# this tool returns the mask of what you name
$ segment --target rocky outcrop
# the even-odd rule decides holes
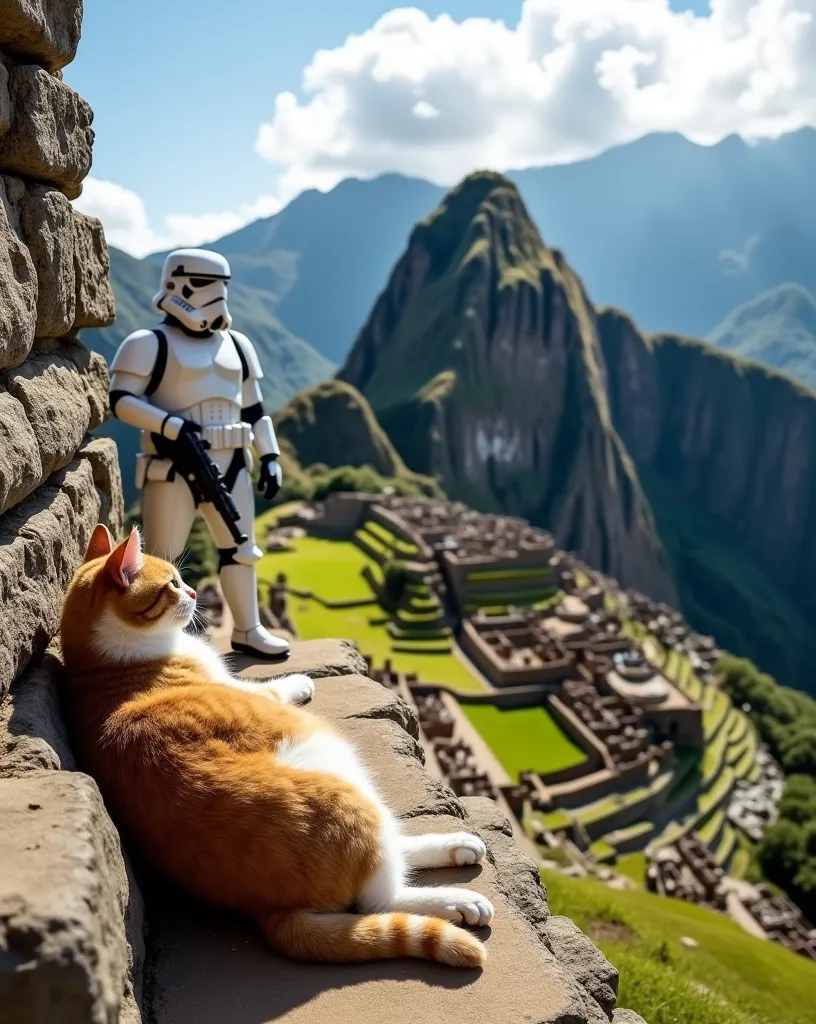
[[[351,385],[336,380],[324,382],[299,394],[274,416],[277,436],[289,442],[301,466],[308,468],[315,464],[322,464],[332,468],[345,465],[370,466],[383,476],[392,477],[408,475],[404,463],[377,422],[367,400]]]
[[[476,174],[453,191],[430,218],[418,226],[338,376],[363,392],[410,469],[440,477],[445,492],[479,509],[519,515],[554,532],[560,544],[629,585],[662,599],[675,598],[667,563],[633,465],[612,424],[604,386],[604,370],[594,311],[579,280],[559,254],[546,249],[514,186],[497,174]]]
[[[76,0],[0,0],[0,604],[0,1017],[31,1024],[133,1024],[140,1020],[139,994],[143,950],[141,898],[95,783],[76,768],[59,710],[60,648],[54,643],[64,591],[82,559],[93,528],[100,520],[121,535],[124,519],[120,471],[115,443],[90,435],[108,417],[108,375],[104,360],[86,349],[75,337],[79,327],[109,325],[114,314],[104,239],[100,222],[76,213],[70,204],[90,166],[92,136],[90,107],[62,82],[59,69],[71,59],[78,44],[82,5]]]

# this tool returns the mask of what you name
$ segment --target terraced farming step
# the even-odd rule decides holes
[[[715,859],[720,866],[727,870],[738,844],[738,838],[736,830],[728,823],[726,823],[719,842],[713,853]]]

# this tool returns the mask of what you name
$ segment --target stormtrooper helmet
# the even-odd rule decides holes
[[[171,252],[166,258],[162,273],[161,289],[154,298],[155,309],[175,317],[186,329],[195,333],[212,332],[228,329],[232,322],[227,306],[227,283],[230,278],[230,268],[226,258],[215,252],[198,249],[181,249]]]

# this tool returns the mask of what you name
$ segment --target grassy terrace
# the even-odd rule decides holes
[[[512,779],[517,780],[521,771],[530,770],[541,773],[552,772],[580,764],[586,759],[584,754],[561,729],[545,706],[513,709],[501,709],[491,705],[462,705],[462,709]]]
[[[643,888],[645,884],[647,865],[646,855],[644,851],[639,851],[619,858],[615,866],[616,872],[625,876],[635,883],[639,888]]]
[[[699,829],[697,834],[702,842],[706,845],[710,847],[715,838],[720,835],[722,829],[725,823],[725,811],[721,808],[711,816],[704,826]]]
[[[371,589],[362,576],[362,569],[370,561],[367,556],[351,543],[333,541],[308,536],[295,539],[291,542],[292,551],[276,552],[265,556],[259,563],[258,575],[261,580],[271,582],[279,572],[285,573],[289,587],[303,591],[309,591],[326,601],[374,600]]]
[[[324,600],[337,602],[349,600],[366,601],[371,603],[349,608],[328,608],[318,601],[290,595],[290,612],[300,637],[304,639],[339,637],[354,640],[363,652],[373,657],[376,665],[382,665],[389,657],[396,670],[408,673],[415,672],[423,682],[444,684],[466,692],[483,691],[483,685],[451,651],[449,639],[438,639],[439,632],[429,641],[417,641],[413,632],[411,642],[390,636],[387,628],[388,618],[376,601],[362,574],[364,566],[374,567],[375,563],[352,543],[305,537],[292,540],[292,551],[269,554],[260,562],[259,577],[270,583],[280,571],[285,573],[290,586],[298,590],[311,592]],[[394,644],[409,647],[407,651],[394,651]]]
[[[604,839],[602,838],[590,844],[590,849],[598,863],[610,862],[614,860],[616,856],[616,849]]]
[[[467,581],[475,583],[482,582],[493,582],[499,580],[506,580],[511,583],[517,580],[523,581],[531,579],[536,580],[540,578],[552,579],[552,571],[546,566],[539,567],[527,567],[485,570],[476,570],[466,574]]]
[[[406,559],[415,558],[418,554],[417,546],[398,537],[377,521],[373,520],[367,520],[362,529],[369,535],[374,537],[383,545],[384,549],[392,551],[395,557]]]
[[[551,912],[569,917],[596,942],[621,974],[618,1004],[632,1009],[651,1024],[813,1024],[813,993],[816,988],[816,965],[773,944],[753,938],[724,916],[708,909],[644,892],[612,890],[593,879],[575,879],[553,872],[543,871]],[[692,936],[700,946],[687,950],[679,943],[682,936]]]
[[[713,852],[715,859],[720,866],[726,865],[734,852],[738,842],[737,834],[734,828],[727,822],[724,827],[720,841],[717,847]]]
[[[724,692],[715,689],[711,695],[706,695],[711,707],[704,707],[703,716],[704,733],[707,742],[716,735],[718,731],[723,725],[732,707],[730,699]]]
[[[707,745],[703,753],[703,785],[708,787],[719,774],[724,764],[728,742],[728,733],[726,729],[720,729],[713,741]]]

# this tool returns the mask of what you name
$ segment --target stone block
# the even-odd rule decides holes
[[[103,423],[108,411],[108,375],[104,358],[87,350],[78,341],[37,343],[26,361],[14,369],[0,372],[0,515],[30,494],[49,476],[72,460],[82,443],[86,433]]]
[[[1,58],[0,61],[0,136],[4,135],[10,126],[11,120],[11,103],[8,85],[8,71]]]
[[[31,347],[35,334],[37,295],[37,276],[31,257],[20,236],[19,207],[24,195],[24,187],[21,181],[0,175],[0,368],[18,365],[24,359]]]
[[[81,191],[81,183],[90,169],[93,137],[91,108],[73,89],[41,68],[32,64],[9,67],[9,88],[12,110],[11,123],[0,148],[0,172],[15,174],[56,185],[70,200],[78,197]]]
[[[116,444],[112,439],[105,437],[93,437],[86,442],[81,451],[81,458],[91,466],[96,490],[100,500],[99,521],[107,525],[114,538],[119,539],[123,537],[125,526],[125,514],[121,472]]]
[[[80,38],[83,7],[82,0],[0,0],[0,47],[9,53],[33,59],[52,71],[57,71],[74,59]]]
[[[586,935],[568,918],[561,916],[551,916],[546,923],[546,931],[555,955],[601,1007],[607,1016],[611,1015],[616,1002],[619,978],[618,972]]]
[[[551,946],[546,931],[546,924],[550,916],[545,890],[541,882],[539,871],[533,861],[523,853],[514,839],[511,826],[495,802],[487,797],[462,797],[461,803],[465,813],[475,825],[483,837],[489,835],[491,850],[505,896],[523,915],[546,945]]]
[[[48,186],[28,184],[20,208],[20,230],[22,240],[28,249],[36,272],[38,287],[37,310],[35,333],[37,338],[57,338],[67,334],[74,322],[76,306],[74,239],[71,204],[61,192]]]
[[[74,329],[87,328],[99,328],[111,325],[115,319],[115,303],[113,291],[108,277],[110,262],[102,224],[98,219],[73,210],[74,252],[74,272],[71,279],[76,283],[76,303]]]
[[[76,766],[59,706],[59,690],[63,670],[59,655],[59,644],[56,640],[44,655],[31,664],[13,684],[6,699],[0,706],[0,778],[14,778],[45,770],[75,770]]]
[[[615,1010],[612,1016],[612,1024],[646,1024],[645,1020],[632,1010],[625,1009]]]
[[[124,1005],[133,1006],[134,980],[142,961],[141,902],[137,889],[131,889],[118,837],[110,821],[95,783],[83,774],[47,771],[17,779],[0,779],[0,864],[0,1002],[4,1021],[32,1024],[117,1024]]]
[[[12,682],[32,661],[44,652],[57,630],[63,594],[83,557],[96,522],[105,521],[105,503],[121,518],[121,490],[118,497],[99,490],[96,480],[105,478],[102,463],[115,461],[115,445],[98,445],[103,439],[96,439],[97,448],[90,458],[85,447],[72,462],[52,476],[31,495],[0,516],[0,592],[3,596],[3,614],[0,618],[0,702],[4,699]],[[117,470],[108,465],[107,480],[113,489],[119,479]]]
[[[235,670],[248,678],[265,679],[296,673],[304,673],[315,679],[328,676],[363,675],[366,670],[365,660],[350,641],[335,639],[321,639],[308,641],[292,641],[290,656],[284,661],[277,663],[259,663],[247,657],[230,655],[230,660]],[[222,642],[221,646],[225,654],[230,651],[229,642]]]

